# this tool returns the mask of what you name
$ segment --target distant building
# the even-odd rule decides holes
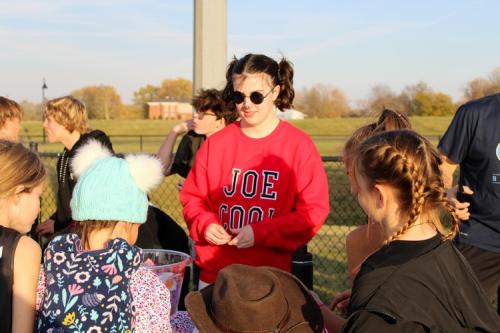
[[[277,112],[277,116],[279,119],[296,120],[300,120],[305,118],[305,114],[303,112],[293,109],[286,109],[286,110],[282,112],[278,110]]]
[[[192,107],[189,103],[181,102],[173,102],[168,101],[162,102],[148,102],[148,119],[172,119],[177,120],[192,119]]]

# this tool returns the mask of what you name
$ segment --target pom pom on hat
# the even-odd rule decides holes
[[[101,143],[94,139],[90,139],[87,143],[77,150],[75,155],[72,160],[71,164],[71,168],[75,177],[79,178],[83,172],[89,168],[94,162],[100,159],[112,156],[112,152],[108,149]]]
[[[150,155],[141,154],[127,155],[125,159],[128,163],[131,174],[135,181],[137,185],[142,191],[147,193],[153,188],[157,186],[162,180],[164,176],[162,170],[163,170],[162,165],[159,159],[155,157]]]

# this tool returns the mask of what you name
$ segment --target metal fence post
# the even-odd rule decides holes
[[[29,149],[34,152],[38,153],[38,142],[30,141],[29,144]]]
[[[36,232],[37,227],[41,222],[42,213],[42,209],[40,209],[39,213],[28,234],[32,239],[36,241],[40,244],[40,238]],[[38,154],[38,142],[30,141],[29,144],[29,149],[34,152]],[[42,197],[40,197],[40,207],[42,207]]]

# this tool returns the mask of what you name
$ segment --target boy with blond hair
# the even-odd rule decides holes
[[[37,227],[37,232],[41,235],[49,235],[69,227],[72,221],[71,216],[70,202],[72,195],[72,191],[76,184],[76,180],[70,168],[71,162],[77,149],[91,139],[95,139],[112,151],[112,145],[108,136],[103,132],[99,130],[89,130],[87,123],[87,112],[84,104],[73,96],[66,96],[47,101],[43,126],[51,143],[59,142],[63,144],[64,148],[59,158],[56,166],[58,187],[57,198],[57,207],[56,211],[52,216]]]

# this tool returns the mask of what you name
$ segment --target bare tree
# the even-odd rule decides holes
[[[380,112],[384,109],[392,109],[404,113],[408,113],[407,106],[407,102],[406,104],[404,98],[400,93],[399,95],[393,92],[389,86],[385,85],[377,85],[372,88],[370,97],[368,101],[368,111],[373,114]]]
[[[464,89],[464,96],[466,100],[470,100],[479,98],[496,93],[500,93],[500,66],[491,71],[487,78],[480,77],[473,80],[468,83]]]
[[[351,110],[344,93],[340,89],[325,85],[318,84],[310,88],[303,89],[297,93],[296,101],[295,103],[298,109],[304,112],[308,117],[317,118],[323,118],[347,116],[350,114]]]

